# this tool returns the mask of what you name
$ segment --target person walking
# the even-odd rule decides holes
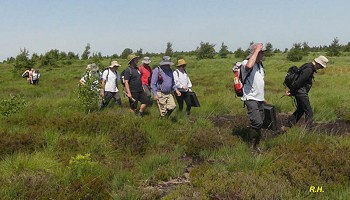
[[[151,79],[152,70],[149,65],[151,63],[151,59],[148,57],[144,57],[142,61],[142,65],[139,67],[139,71],[141,75],[142,86],[144,91],[146,94],[150,102],[151,102],[151,91],[150,87]]]
[[[296,81],[293,85],[293,91],[287,91],[286,94],[288,96],[294,96],[296,101],[297,107],[295,111],[288,119],[288,126],[291,127],[297,123],[305,113],[305,121],[308,128],[312,127],[313,121],[313,113],[308,94],[312,86],[312,81],[315,73],[317,73],[317,70],[327,68],[328,59],[324,56],[320,55],[311,62],[303,64],[299,69],[300,73]]]
[[[161,62],[160,61],[160,66],[154,69],[152,73],[151,86],[152,92],[154,96],[154,100],[157,102],[161,117],[166,117],[170,116],[170,115],[176,107],[176,105],[172,93],[175,89],[176,95],[180,96],[181,94],[177,88],[176,88],[174,80],[173,72],[170,67],[170,66],[175,65],[174,64],[169,56],[164,56]]]
[[[185,69],[185,68],[187,64],[185,60],[183,59],[179,59],[177,63],[177,68],[173,73],[176,88],[180,91],[181,95],[176,97],[179,107],[179,111],[182,112],[183,108],[184,100],[186,103],[186,114],[190,116],[191,106],[191,100],[189,94],[190,91],[191,93],[192,84],[188,75]]]
[[[104,70],[102,74],[101,89],[101,95],[103,99],[101,107],[101,109],[104,109],[109,103],[112,98],[115,100],[115,104],[120,105],[122,104],[121,99],[118,87],[118,82],[120,79],[120,77],[117,71],[117,68],[121,66],[117,61],[112,61],[110,66],[106,69]]]
[[[257,152],[261,152],[259,145],[261,138],[261,130],[263,123],[264,117],[264,110],[263,106],[265,101],[264,94],[264,89],[265,83],[264,78],[265,74],[263,65],[262,61],[263,57],[263,53],[265,50],[262,43],[255,43],[250,46],[249,49],[250,54],[247,57],[242,63],[242,80],[246,80],[243,89],[243,95],[242,99],[244,103],[247,108],[248,115],[251,123],[251,129],[248,134],[249,143],[252,150]]]
[[[138,113],[139,116],[143,116],[148,103],[148,99],[145,92],[144,91],[142,85],[141,75],[139,70],[137,66],[138,60],[139,57],[134,54],[130,54],[127,58],[129,67],[125,71],[124,77],[126,94],[129,99],[130,107],[130,111],[134,113],[136,112],[138,101],[142,102]]]

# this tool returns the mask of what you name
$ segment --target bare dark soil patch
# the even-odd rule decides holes
[[[334,135],[350,135],[350,122],[342,119],[338,119],[334,122],[315,122],[313,127],[312,127],[311,131],[316,131],[314,132]],[[224,114],[226,115],[222,115],[216,116],[211,118],[211,120],[216,127],[221,128],[228,128],[234,130],[240,127],[240,128],[249,126],[250,122],[248,117],[243,115],[239,116]],[[279,133],[282,126],[288,126],[287,120],[288,116],[286,113],[279,113],[277,116],[277,125],[278,129],[277,131],[265,130],[263,132],[268,135],[275,135]],[[297,126],[305,126],[301,119]]]

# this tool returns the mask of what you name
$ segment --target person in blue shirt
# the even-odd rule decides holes
[[[177,96],[181,96],[181,95],[180,91],[178,91],[175,85],[174,79],[173,72],[170,67],[170,66],[175,65],[174,64],[169,56],[164,56],[162,61],[160,62],[160,66],[154,69],[152,73],[151,85],[153,96],[154,94],[154,100],[157,102],[161,117],[167,116],[168,117],[172,113],[176,106],[172,92],[175,91]]]

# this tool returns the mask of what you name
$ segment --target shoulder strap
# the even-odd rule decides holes
[[[174,70],[177,72],[178,78],[179,76],[179,70],[178,69]]]

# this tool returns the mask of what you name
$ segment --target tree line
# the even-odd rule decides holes
[[[222,42],[220,49],[217,53],[214,47],[217,45],[206,42],[201,42],[195,51],[174,51],[172,47],[172,43],[168,41],[165,51],[161,53],[153,53],[147,52],[143,53],[143,48],[135,51],[129,48],[125,48],[120,55],[116,53],[110,56],[103,56],[101,52],[91,53],[91,47],[89,43],[86,45],[85,49],[81,55],[73,52],[66,52],[53,49],[41,55],[33,53],[30,57],[29,50],[25,48],[20,50],[20,53],[15,58],[11,57],[4,61],[4,63],[13,64],[14,68],[14,73],[33,66],[38,66],[42,67],[49,66],[54,67],[70,65],[75,61],[80,60],[88,60],[97,64],[100,64],[101,60],[106,59],[126,59],[129,54],[134,53],[140,56],[146,56],[151,57],[168,55],[168,56],[180,58],[187,56],[195,56],[200,59],[227,58],[231,53],[236,58],[244,59],[249,53],[248,49],[243,50],[241,47],[237,48],[234,52],[228,50],[228,46]],[[342,52],[350,52],[350,41],[345,45],[341,45],[338,38],[334,38],[331,44],[329,45],[310,47],[307,42],[299,43],[294,43],[290,49],[286,48],[283,52],[279,49],[273,47],[273,45],[269,42],[265,44],[266,49],[265,56],[267,57],[272,56],[276,53],[287,53],[287,59],[291,61],[300,61],[303,57],[308,55],[311,52],[326,52],[326,56],[340,56]]]

